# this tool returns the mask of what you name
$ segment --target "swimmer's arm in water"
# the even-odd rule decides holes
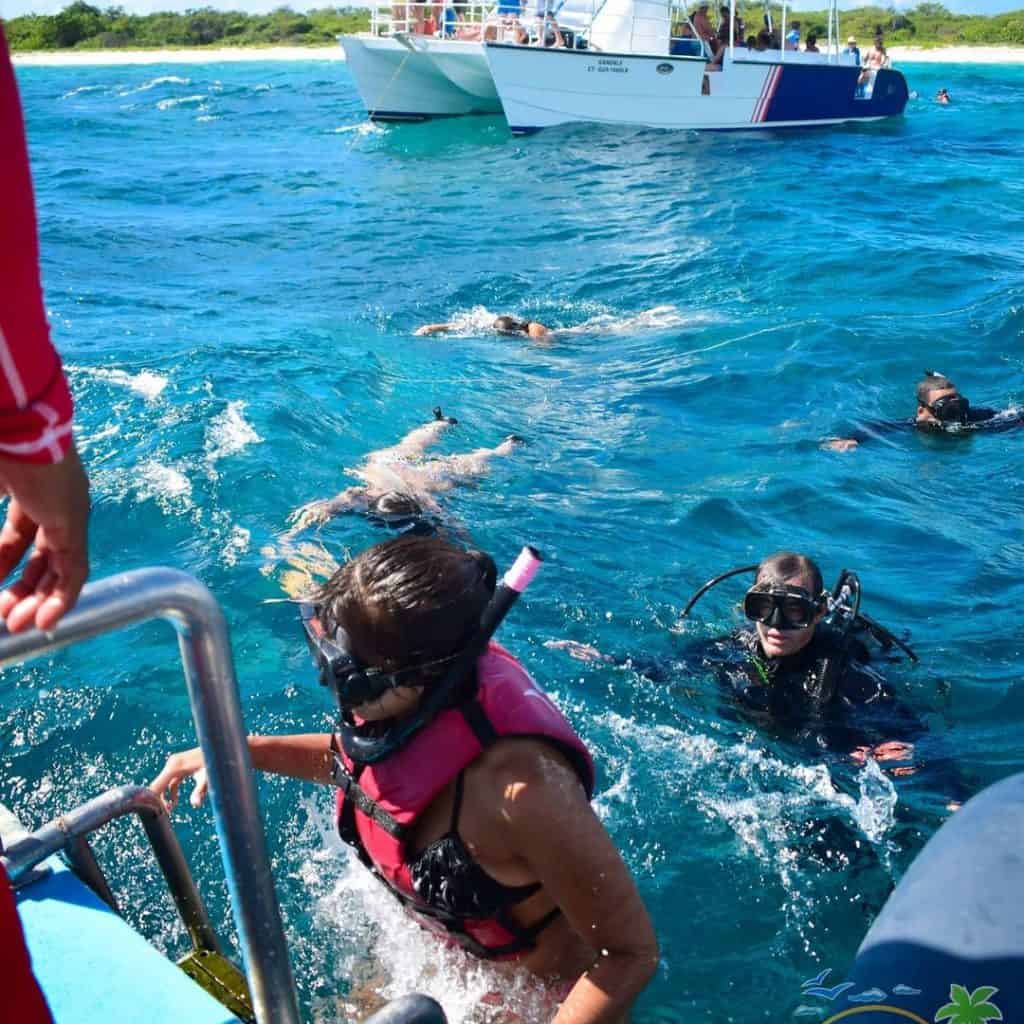
[[[365,511],[367,507],[366,488],[359,486],[355,486],[346,489],[330,499],[322,499],[307,503],[290,514],[289,519],[290,526],[283,538],[288,539],[310,526],[321,525],[335,516],[345,512]]]
[[[428,336],[452,330],[453,325],[449,323],[424,324],[415,330],[415,336]]]
[[[546,893],[561,910],[568,923],[597,955],[594,964],[579,977],[551,1024],[614,1024],[625,1019],[628,1009],[653,976],[658,966],[659,950],[653,926],[633,878],[612,841],[590,805],[574,770],[555,752],[537,743],[527,757],[524,745],[516,741],[523,753],[505,769],[497,811],[514,854],[531,868]]]
[[[550,339],[552,333],[550,329],[544,325],[538,322],[530,321],[527,327],[527,332],[530,338],[538,340],[546,340]]]
[[[333,784],[331,772],[333,765],[330,734],[299,734],[282,736],[249,736],[247,741],[253,766],[258,770],[328,785]],[[162,801],[169,814],[177,806],[181,782],[192,777],[196,783],[189,803],[194,807],[200,807],[208,793],[209,786],[204,759],[200,747],[170,755],[163,769],[149,787]]]

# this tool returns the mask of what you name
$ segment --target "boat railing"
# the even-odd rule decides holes
[[[125,573],[86,585],[76,606],[50,631],[32,630],[11,636],[0,624],[0,669],[122,628],[154,619],[164,619],[175,629],[198,741],[202,750],[230,900],[242,952],[253,1015],[258,1024],[300,1024],[298,1002],[262,826],[226,623],[218,603],[205,585],[183,572],[165,568],[148,568]],[[35,867],[52,854],[63,850],[76,872],[116,913],[120,910],[86,837],[112,820],[134,813],[140,819],[195,950],[220,954],[220,944],[160,798],[146,787],[130,785],[112,789],[30,833],[18,832],[0,855],[14,885],[31,883]],[[389,1003],[364,1024],[446,1024],[443,1010],[433,999],[414,994]]]
[[[239,702],[238,688],[224,616],[209,590],[186,573],[164,568],[148,568],[122,574],[87,585],[76,606],[49,632],[33,630],[11,636],[0,627],[0,667],[42,655],[127,626],[158,618],[169,622],[176,631],[197,737],[205,759],[222,858],[256,1020],[262,1024],[299,1024],[299,1007],[273,882]],[[108,807],[102,797],[81,809],[83,823],[103,816],[118,805],[135,804],[162,834],[161,818],[136,790],[129,788]],[[192,895],[187,899],[194,925],[213,938]],[[53,827],[60,832],[62,818]],[[168,844],[165,832],[159,843]]]

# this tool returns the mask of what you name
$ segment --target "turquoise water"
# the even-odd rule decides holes
[[[603,783],[597,807],[636,875],[661,937],[664,965],[635,1012],[639,1024],[696,1019],[743,1022],[824,1017],[800,1007],[800,981],[830,966],[841,972],[893,881],[944,814],[945,793],[926,775],[893,781],[723,719],[712,682],[694,675],[655,685],[629,669],[578,663],[542,643],[567,636],[614,653],[672,657],[688,640],[731,626],[741,586],[712,593],[684,632],[675,625],[688,594],[713,573],[785,546],[815,554],[830,580],[845,566],[861,572],[868,609],[889,626],[909,630],[923,663],[892,678],[932,729],[924,760],[954,755],[971,790],[1014,771],[1022,761],[1021,532],[1021,433],[947,441],[893,433],[846,456],[818,450],[818,440],[853,422],[910,414],[914,381],[925,366],[948,372],[979,405],[1024,403],[1024,68],[910,68],[907,116],[883,125],[786,134],[697,136],[580,127],[513,141],[496,117],[384,129],[369,127],[344,65],[259,64],[20,70],[37,187],[48,310],[78,399],[78,436],[94,487],[93,565],[96,576],[157,562],[183,567],[205,580],[227,609],[250,730],[327,729],[329,710],[267,555],[291,508],[341,488],[344,469],[424,419],[436,403],[461,420],[441,450],[493,445],[512,431],[531,441],[476,487],[451,496],[447,507],[502,564],[530,541],[549,557],[541,577],[501,632],[596,750]],[[190,744],[190,721],[169,630],[154,625],[4,675],[0,798],[35,823],[112,785],[153,778],[168,751]],[[456,1022],[491,984],[486,971],[464,972],[406,925],[330,836],[330,794],[274,779],[262,785],[273,857],[305,1007],[333,1021],[349,975],[380,959],[392,993],[420,987],[439,995]],[[98,845],[138,924],[165,949],[183,947],[135,826],[122,826]],[[225,934],[228,916],[209,811],[178,814],[180,832]],[[566,330],[545,348],[479,330],[489,313],[517,312]],[[382,536],[364,522],[335,521],[319,537],[337,559]],[[418,323],[455,318],[462,327],[449,338],[412,338]],[[929,101],[941,84],[954,96],[948,109]]]

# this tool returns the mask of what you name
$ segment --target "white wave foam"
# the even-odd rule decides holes
[[[138,393],[151,400],[157,398],[170,382],[167,377],[145,370],[132,375],[123,369],[69,366],[69,370],[83,373],[95,379],[102,380],[115,385],[125,387]]]
[[[232,525],[230,535],[221,552],[221,558],[226,565],[233,566],[237,564],[239,557],[248,552],[251,540],[251,531],[237,525]]]
[[[246,402],[239,400],[229,402],[226,408],[210,421],[205,443],[207,461],[211,463],[239,452],[249,445],[255,443],[259,443],[263,440],[244,416]]]
[[[677,327],[693,327],[719,319],[713,314],[696,311],[685,313],[672,304],[662,304],[635,314],[622,316],[611,313],[598,313],[575,327],[560,329],[557,334],[627,334],[648,331],[664,330]]]
[[[368,120],[358,124],[341,126],[329,131],[333,134],[339,134],[354,133],[360,136],[365,136],[385,134],[386,130],[380,125]]]
[[[81,94],[106,91],[109,87],[105,85],[84,85],[71,90],[63,94],[60,98],[62,100],[69,99]]]
[[[204,123],[217,121],[221,119],[219,115],[202,115],[196,118],[197,123]]]
[[[190,79],[172,75],[166,75],[157,77],[148,81],[137,87],[125,89],[119,92],[119,96],[126,96],[147,91],[165,84],[172,84],[187,85],[192,83]]]
[[[346,1019],[362,1019],[374,998],[392,999],[415,991],[431,996],[442,1004],[450,1024],[513,1019],[523,1024],[547,1024],[554,1016],[556,1003],[540,982],[523,972],[513,972],[473,959],[460,950],[443,946],[437,937],[416,926],[395,899],[383,899],[380,885],[341,841],[326,811],[307,803],[306,808],[319,835],[317,848],[299,869],[299,876],[310,891],[321,894],[315,906],[316,927],[332,935],[345,933],[348,952],[341,965],[340,975],[353,983],[345,1002]],[[500,1005],[492,1006],[492,1000],[500,992]],[[336,877],[324,879],[333,866]]]
[[[164,508],[181,511],[192,507],[192,483],[182,471],[176,467],[152,460],[140,464],[137,468],[136,487],[138,501],[154,500]]]
[[[207,96],[200,94],[176,98],[169,98],[161,100],[156,105],[158,110],[166,110],[175,108],[181,106],[196,106],[202,104],[207,100]]]

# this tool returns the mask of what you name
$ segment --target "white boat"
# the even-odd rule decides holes
[[[501,106],[485,56],[483,42],[485,31],[498,41],[509,31],[495,9],[473,2],[432,6],[421,4],[407,4],[372,9],[370,31],[338,37],[357,88],[372,120],[404,122],[473,114],[501,114]],[[434,22],[434,10],[441,14],[439,25]]]
[[[761,129],[877,120],[902,113],[909,95],[903,74],[890,68],[863,69],[852,54],[840,53],[837,0],[831,0],[827,48],[823,53],[778,49],[749,49],[731,36],[715,60],[707,43],[702,43],[685,11],[674,8],[673,0],[607,0],[585,39],[586,48],[528,46],[498,41],[485,43],[487,59],[511,132],[520,135],[556,125],[577,122],[698,130]],[[735,24],[735,0],[731,0],[731,24]],[[785,36],[785,6],[780,39]]]

